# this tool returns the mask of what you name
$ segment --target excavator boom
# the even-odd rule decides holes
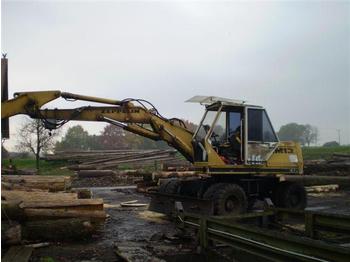
[[[12,116],[20,114],[25,114],[37,119],[41,119],[48,129],[55,129],[69,121],[98,121],[107,122],[118,126],[130,132],[155,140],[163,140],[183,154],[190,162],[193,162],[193,151],[191,146],[192,132],[188,130],[182,121],[177,119],[169,119],[162,117],[154,107],[148,108],[142,102],[138,107],[133,104],[140,101],[137,99],[130,99],[122,101],[81,95],[57,91],[41,91],[39,92],[27,92],[15,93],[14,98],[6,101],[2,102],[2,107],[1,118],[5,119]],[[41,109],[44,105],[60,97],[70,101],[87,101],[97,103],[115,105],[113,106],[88,106],[71,109]]]

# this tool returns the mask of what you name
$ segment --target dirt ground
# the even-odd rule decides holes
[[[117,251],[126,256],[133,261],[145,262],[154,261],[206,261],[205,257],[196,254],[197,245],[193,237],[185,235],[176,229],[175,224],[162,215],[154,212],[147,211],[147,207],[129,208],[120,207],[121,202],[136,200],[140,203],[149,203],[150,199],[142,194],[135,192],[135,186],[120,186],[118,187],[97,187],[91,188],[95,198],[103,198],[106,205],[106,210],[109,216],[103,228],[89,241],[77,243],[53,243],[48,247],[36,249],[33,254],[31,261],[39,262],[66,261],[94,262],[111,261],[125,261],[117,255]],[[309,194],[309,203],[308,208],[329,212],[335,212],[339,213],[350,214],[350,191],[338,191],[329,193]]]

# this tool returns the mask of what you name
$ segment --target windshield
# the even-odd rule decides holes
[[[217,113],[217,111],[207,111],[203,120],[195,136],[195,140],[200,141],[202,141],[205,137],[209,131],[212,124],[214,120]]]

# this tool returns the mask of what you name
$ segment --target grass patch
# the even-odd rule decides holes
[[[333,153],[341,153],[350,154],[350,146],[338,146],[336,147],[304,147],[302,148],[304,160],[327,159],[330,159]]]
[[[60,169],[68,164],[64,161],[50,161],[40,160],[40,165],[39,174],[42,175],[63,175],[67,176],[75,174],[74,173],[74,172],[68,169]],[[18,169],[35,169],[36,167],[36,163],[35,159],[29,158],[25,158],[23,159],[12,159],[12,164]],[[9,164],[9,159],[5,159],[1,161],[2,168],[3,167],[7,167]]]

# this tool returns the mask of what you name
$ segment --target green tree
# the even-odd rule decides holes
[[[298,142],[303,145],[307,144],[309,147],[311,143],[317,143],[318,138],[319,134],[317,127],[309,125],[309,124],[304,125],[295,123],[288,123],[290,124],[283,125],[280,129],[278,133],[279,139],[283,141],[293,141]]]
[[[303,135],[305,142],[309,147],[311,143],[315,143],[316,145],[318,138],[319,134],[318,129],[317,127],[307,124],[303,127],[305,128]]]
[[[56,151],[65,150],[87,150],[91,149],[91,142],[90,137],[87,131],[80,125],[75,125],[77,126],[70,127],[61,141],[56,143],[55,148]]]
[[[101,133],[100,137],[101,145],[102,145],[104,149],[112,150],[119,149],[126,149],[131,147],[127,145],[125,138],[126,134],[126,133],[123,129],[114,125],[110,124],[108,124]]]
[[[41,153],[46,152],[52,149],[54,145],[54,139],[60,132],[56,130],[49,132],[44,126],[40,119],[31,119],[23,124],[19,130],[18,135],[18,142],[16,146],[20,151],[25,152],[30,152],[34,154],[36,159],[36,167],[39,171],[39,161]]]
[[[303,145],[304,145],[305,141],[304,137],[305,127],[304,125],[300,125],[296,123],[291,123],[281,126],[280,131],[279,129],[278,135],[279,139],[283,141],[293,141],[298,142]]]

